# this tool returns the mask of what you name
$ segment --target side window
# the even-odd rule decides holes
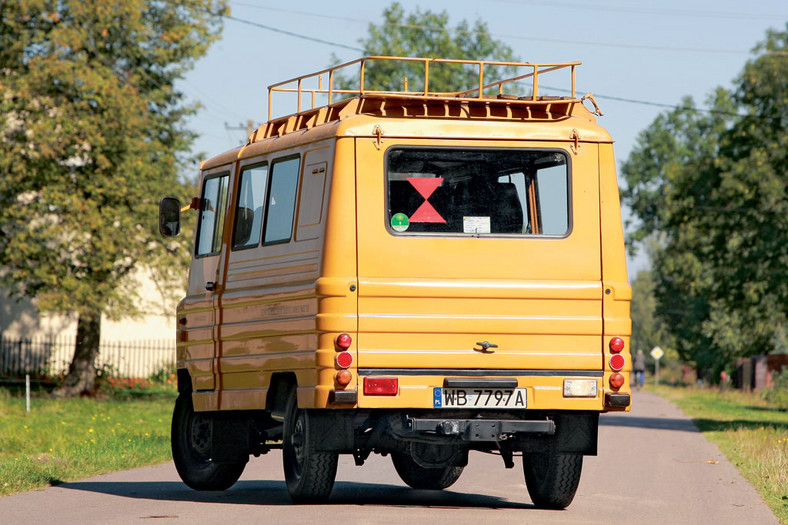
[[[291,239],[299,174],[300,158],[293,158],[286,160],[272,163],[270,189],[266,212],[264,243],[268,244],[287,241]]]
[[[200,215],[198,221],[198,228],[196,254],[198,256],[215,254],[221,250],[222,234],[227,205],[229,174],[223,174],[205,180],[201,197]]]
[[[323,204],[327,171],[327,162],[321,162],[306,165],[304,170],[299,199],[298,220],[296,231],[296,240],[301,241],[319,238],[323,209]]]
[[[241,179],[237,204],[232,247],[237,249],[257,246],[260,242],[265,202],[265,197],[268,179],[268,165],[263,165],[243,169]]]
[[[540,228],[538,233],[549,235],[564,235],[568,230],[568,196],[566,170],[563,166],[554,166],[536,171],[536,184],[538,208],[540,212]]]

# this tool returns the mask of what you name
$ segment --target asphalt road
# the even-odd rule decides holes
[[[778,524],[777,519],[747,481],[675,406],[653,394],[636,392],[632,413],[601,416],[599,456],[586,458],[577,497],[569,508],[560,512],[534,509],[526,492],[519,458],[514,469],[505,470],[499,457],[475,453],[458,482],[445,491],[419,491],[408,488],[397,476],[389,459],[373,455],[363,467],[355,467],[351,457],[341,455],[337,481],[328,505],[293,505],[289,500],[283,479],[280,454],[276,451],[260,458],[252,458],[241,480],[227,492],[197,492],[187,488],[179,479],[171,463],[101,476],[0,499],[0,524],[102,524],[185,523],[191,524],[290,523],[415,523],[458,524],[464,523],[609,524],[613,523],[749,525]]]

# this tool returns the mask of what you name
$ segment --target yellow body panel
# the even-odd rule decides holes
[[[204,163],[203,178],[226,172],[230,175],[230,204],[224,226],[221,254],[193,259],[188,294],[179,307],[178,367],[190,372],[196,410],[249,410],[265,408],[272,378],[283,373],[295,378],[301,408],[432,408],[433,392],[448,377],[514,377],[527,392],[528,409],[603,411],[610,374],[608,342],[614,336],[625,338],[625,385],[617,392],[629,394],[629,302],[631,294],[626,271],[621,217],[611,138],[580,103],[573,106],[571,117],[530,118],[520,107],[469,105],[456,109],[446,102],[446,115],[437,119],[434,109],[406,106],[400,111],[362,111],[363,99],[354,114],[342,114],[332,121],[323,108],[310,116],[327,120],[318,126],[285,120],[268,126],[267,137]],[[569,233],[559,236],[514,235],[485,237],[393,234],[386,221],[386,156],[393,147],[555,151],[569,159]],[[291,241],[230,251],[241,170],[295,156],[300,160],[298,195]],[[342,332],[352,335],[352,382],[344,387],[337,384],[335,337]],[[368,396],[363,393],[363,377],[398,377],[400,390],[393,396]],[[594,378],[598,394],[588,398],[563,397],[564,378]],[[357,391],[356,404],[331,403],[336,391]],[[492,353],[477,351],[481,340],[498,345]],[[289,125],[305,127],[290,133]]]

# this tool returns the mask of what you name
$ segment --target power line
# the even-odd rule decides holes
[[[785,18],[786,14],[735,12],[727,12],[704,10],[693,10],[662,8],[638,7],[620,5],[616,6],[605,6],[547,0],[493,0],[499,2],[525,5],[525,4],[554,7],[565,7],[576,9],[621,13],[650,14],[665,16],[709,18],[738,19],[748,19],[771,20]]]
[[[309,36],[288,31],[235,17],[228,15],[224,15],[225,18],[241,23],[253,26],[267,30],[302,39],[328,45],[360,52],[364,53],[364,50],[360,48],[316,38]]]
[[[700,112],[712,114],[719,114],[737,117],[747,116],[736,113],[704,108],[696,108],[671,104],[606,95],[596,94],[597,98],[612,100],[629,103],[679,110]],[[364,49],[325,40],[277,28],[227,15],[225,18],[263,29],[288,35],[297,38],[352,50],[364,53]],[[416,28],[426,30],[433,30],[448,31],[448,29],[423,26],[417,26],[398,24],[398,26]],[[688,51],[692,49],[676,48],[667,48],[645,47],[649,49],[666,49]],[[544,86],[546,88],[567,93],[569,90]],[[738,51],[704,50],[708,52],[732,52],[739,53]],[[311,16],[324,17],[324,15],[311,14]],[[262,9],[271,9],[261,6],[253,6]],[[288,12],[288,10],[280,9],[274,9],[278,11]],[[552,40],[546,39],[550,41],[563,42],[567,41]],[[595,45],[585,41],[585,45]],[[638,49],[643,46],[630,46]],[[355,19],[343,18],[345,20],[353,20]],[[533,40],[546,40],[533,38]],[[289,11],[295,14],[299,12]],[[775,54],[782,54],[781,51]],[[527,39],[527,37],[519,37]]]
[[[400,28],[447,32],[461,32],[467,34],[483,34],[498,38],[575,45],[659,51],[682,52],[747,55],[750,51],[744,50],[667,46],[587,41],[524,36],[519,34],[505,34],[476,31],[459,31],[458,29],[450,28],[409,24],[385,24]],[[248,4],[241,2],[232,2],[237,5],[263,10],[327,19],[340,20],[364,24],[368,24],[372,22],[367,20],[329,15],[293,10]],[[227,16],[227,18],[252,25],[257,25],[261,27],[293,36],[358,51],[364,51],[358,48],[321,40],[263,25],[237,18]]]

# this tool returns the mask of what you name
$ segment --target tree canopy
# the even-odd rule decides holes
[[[657,311],[673,334],[681,357],[712,373],[728,367],[739,357],[768,353],[785,347],[785,330],[788,319],[788,103],[786,84],[788,77],[788,24],[785,31],[768,31],[766,40],[755,49],[755,56],[749,60],[731,90],[719,88],[709,99],[711,110],[698,110],[691,99],[685,99],[682,107],[660,115],[639,137],[636,147],[621,169],[627,185],[622,195],[639,221],[631,239],[657,238],[661,247],[653,259],[656,284]]]
[[[93,379],[93,360],[98,350],[101,315],[119,318],[136,312],[137,300],[132,273],[145,264],[165,272],[173,257],[156,233],[156,204],[163,194],[180,193],[179,165],[194,135],[185,129],[185,117],[195,112],[173,85],[216,38],[226,6],[224,0],[18,0],[0,3],[0,248],[1,280],[15,295],[32,297],[40,310],[78,314],[77,351],[63,392],[90,389]]]
[[[378,25],[369,23],[367,36],[359,40],[366,56],[392,56],[500,61],[510,62],[518,60],[509,46],[490,37],[486,23],[480,20],[470,23],[464,20],[451,28],[448,12],[421,11],[418,7],[412,13],[406,13],[401,5],[396,2],[383,10],[383,22]],[[409,90],[423,89],[424,67],[419,63],[387,62],[372,63],[365,75],[365,87],[374,90],[402,90],[405,77],[409,82]],[[439,64],[430,67],[430,90],[448,92],[463,90],[478,84],[478,70],[457,64]],[[513,68],[502,66],[485,69],[485,84],[514,75]],[[346,79],[342,85],[345,89],[351,86]]]

